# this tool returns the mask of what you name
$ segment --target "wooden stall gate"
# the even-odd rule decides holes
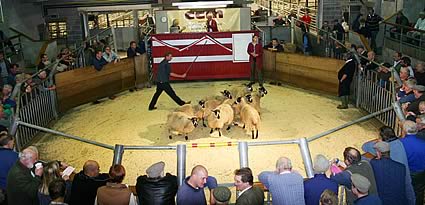
[[[344,61],[336,59],[310,56],[306,56],[298,54],[286,53],[278,53],[264,50],[263,61],[263,69],[265,77],[271,80],[285,82],[302,88],[314,90],[327,93],[333,95],[337,94],[338,88],[338,83],[337,74],[344,64]]]
[[[92,102],[98,99],[110,96],[135,87],[141,87],[148,82],[149,77],[147,58],[146,54],[134,57],[123,59],[115,64],[112,63],[105,65],[101,71],[97,71],[93,66],[89,66],[68,71],[59,73],[55,75],[56,89],[58,100],[59,111],[64,112],[74,107],[87,103]]]

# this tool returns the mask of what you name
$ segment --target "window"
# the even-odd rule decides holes
[[[49,35],[50,39],[62,39],[67,37],[67,26],[66,21],[56,21],[54,22],[49,22],[48,25]]]

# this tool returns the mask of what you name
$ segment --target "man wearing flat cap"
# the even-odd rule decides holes
[[[411,176],[406,174],[406,169],[405,165],[395,161],[390,158],[390,144],[386,142],[380,141],[374,144],[374,148],[376,151],[376,158],[372,159],[370,163],[373,169],[378,190],[378,194],[382,200],[383,204],[399,204],[414,205],[415,203],[414,193],[411,184],[411,180],[405,180]],[[409,193],[410,197],[406,194]]]
[[[229,203],[231,196],[231,192],[229,188],[223,186],[219,186],[214,189],[213,194],[216,204],[217,205],[225,205],[229,204]]]
[[[139,176],[137,179],[136,187],[136,191],[138,195],[139,204],[148,205],[175,205],[175,196],[177,192],[178,187],[177,182],[177,177],[168,173],[164,175],[164,169],[165,163],[161,161],[150,166],[146,171],[147,175]]]
[[[338,184],[327,177],[324,173],[330,168],[330,163],[328,159],[320,154],[315,156],[313,169],[315,173],[314,178],[309,179],[304,182],[304,196],[306,205],[315,205],[319,204],[320,197],[324,190],[328,189],[334,192],[334,193],[338,194]]]
[[[382,203],[380,199],[377,195],[370,195],[369,193],[369,189],[371,185],[370,181],[365,177],[359,174],[353,174],[351,177],[351,182],[352,186],[351,189],[352,193],[358,198],[354,201],[354,205],[382,205]]]

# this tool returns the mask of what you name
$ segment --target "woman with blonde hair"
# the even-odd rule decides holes
[[[55,180],[63,178],[66,182],[66,189],[69,194],[70,187],[71,189],[71,184],[69,181],[69,176],[67,176],[61,177],[60,167],[61,168],[59,161],[51,161],[46,164],[43,168],[42,182],[39,188],[38,193],[39,204],[42,205],[49,205],[51,201],[51,199],[49,195],[49,190],[48,188],[50,183]]]
[[[328,189],[325,189],[321,195],[320,200],[320,205],[338,205],[338,199],[336,194],[332,191]]]

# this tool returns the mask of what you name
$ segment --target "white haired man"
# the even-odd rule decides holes
[[[261,173],[258,178],[263,184],[266,188],[268,188],[272,195],[274,204],[305,204],[304,198],[304,194],[303,177],[299,173],[292,171],[292,167],[291,160],[286,157],[282,157],[277,160],[276,165],[276,169],[274,172],[270,171],[265,171]]]
[[[416,196],[416,204],[424,204],[425,179],[425,148],[424,150],[425,144],[425,140],[420,139],[416,136],[417,132],[417,124],[411,121],[407,120],[403,123],[403,130],[405,134],[404,138],[400,139],[405,149],[408,161],[413,188],[415,192]]]
[[[332,191],[337,194],[338,192],[338,184],[328,178],[324,173],[329,170],[330,165],[330,161],[323,155],[320,154],[315,156],[313,169],[315,173],[314,178],[309,179],[304,182],[304,196],[306,205],[316,205],[320,202],[320,197],[324,190],[328,189]]]
[[[30,205],[38,205],[39,201],[38,202],[37,192],[41,182],[41,178],[43,171],[43,166],[36,166],[33,173],[32,170],[39,157],[37,147],[31,146],[22,151],[19,155],[19,160],[15,164],[10,170],[7,179],[7,196],[9,205],[17,205],[21,204]]]

